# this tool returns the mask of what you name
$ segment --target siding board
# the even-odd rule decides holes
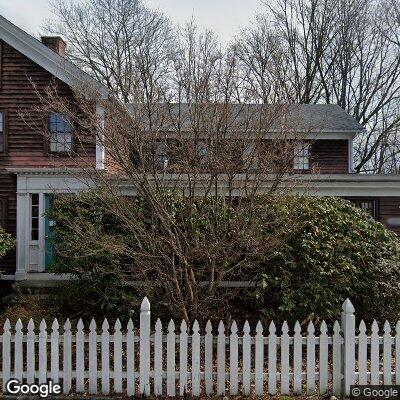
[[[312,165],[315,172],[323,174],[335,174],[348,173],[349,158],[348,151],[348,140],[317,140],[312,144],[311,151]]]
[[[77,167],[77,162],[90,163],[95,163],[95,142],[85,143],[76,149],[78,157],[74,160],[67,156],[46,155],[45,140],[41,131],[34,131],[33,126],[43,128],[43,116],[32,114],[28,126],[21,116],[38,104],[38,99],[33,83],[38,91],[43,91],[50,85],[55,85],[60,95],[73,100],[73,90],[61,81],[53,77],[50,73],[4,42],[0,41],[0,76],[1,80],[0,101],[0,109],[7,111],[8,115],[7,121],[8,125],[8,150],[6,154],[0,156],[0,196],[7,198],[7,231],[15,236],[16,232],[16,176],[7,172],[5,168],[14,167]],[[4,273],[14,273],[16,260],[15,251],[8,254],[6,258],[1,260],[0,270]]]

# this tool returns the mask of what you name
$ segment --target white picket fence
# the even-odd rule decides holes
[[[332,335],[328,335],[327,325],[323,321],[316,337],[314,324],[309,323],[306,336],[302,334],[300,324],[295,323],[293,336],[289,336],[289,327],[285,321],[277,337],[274,321],[270,323],[267,337],[260,321],[257,325],[253,337],[248,321],[244,324],[243,333],[239,335],[237,324],[233,322],[228,333],[222,321],[218,324],[218,335],[213,335],[211,322],[206,323],[204,336],[200,334],[199,323],[195,322],[189,331],[184,320],[177,335],[175,323],[170,320],[166,336],[159,319],[152,334],[151,329],[149,301],[145,297],[141,306],[139,332],[135,331],[131,320],[123,333],[118,319],[111,335],[107,319],[101,325],[101,332],[97,331],[96,321],[92,320],[87,333],[81,320],[72,332],[70,320],[65,321],[62,334],[55,319],[48,333],[45,321],[41,322],[37,336],[32,319],[28,324],[26,335],[19,319],[13,333],[7,319],[1,339],[2,348],[1,373],[3,392],[9,379],[13,378],[25,383],[46,383],[48,379],[61,384],[65,395],[71,392],[108,395],[113,392],[118,393],[173,396],[191,392],[193,396],[229,393],[235,395],[241,391],[245,396],[253,392],[257,395],[269,394],[332,393],[336,395],[349,394],[351,384],[400,384],[400,322],[396,326],[397,335],[393,336],[389,322],[384,323],[384,335],[379,337],[378,323],[373,322],[370,337],[366,331],[366,326],[362,320],[356,333],[354,309],[349,299],[344,302],[341,323],[335,322]]]

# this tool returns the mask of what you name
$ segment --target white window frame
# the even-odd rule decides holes
[[[300,171],[304,171],[309,170],[311,165],[310,160],[310,143],[304,142],[296,142],[294,148],[294,153],[293,166],[294,170]]]

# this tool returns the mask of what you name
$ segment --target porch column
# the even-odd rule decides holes
[[[16,234],[17,244],[17,259],[15,276],[15,280],[23,280],[26,278],[26,274],[29,257],[28,255],[29,251],[29,242],[27,240],[29,233],[29,193],[17,193],[17,230]]]
[[[38,249],[38,267],[37,272],[45,272],[45,218],[44,214],[46,210],[45,209],[45,197],[44,193],[39,193],[39,216]]]

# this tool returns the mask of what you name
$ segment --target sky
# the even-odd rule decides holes
[[[210,28],[216,32],[223,43],[228,43],[239,30],[240,27],[245,27],[255,15],[262,10],[261,0],[143,0],[152,8],[159,9],[172,19],[175,23],[182,24],[194,17],[194,19],[199,26]],[[36,36],[40,33],[40,29],[45,19],[51,17],[50,3],[49,0],[0,0],[0,14],[31,34]]]

